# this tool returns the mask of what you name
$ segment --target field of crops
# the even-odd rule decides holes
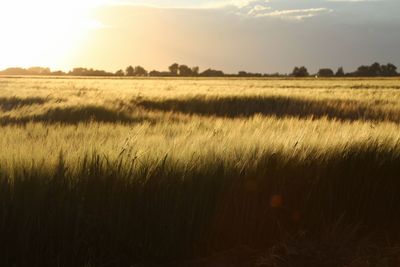
[[[97,79],[0,77],[0,266],[135,266],[139,264],[202,266],[350,266],[398,266],[400,262],[400,229],[400,79]]]

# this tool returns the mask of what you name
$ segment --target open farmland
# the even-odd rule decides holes
[[[179,264],[186,262],[207,266],[207,259],[228,251],[246,255],[246,263],[261,266],[350,266],[355,262],[399,264],[400,182],[400,79],[108,79],[34,78],[2,77],[0,84],[0,266],[7,266],[70,266],[133,266],[138,263]]]

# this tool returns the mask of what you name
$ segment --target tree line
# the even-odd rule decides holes
[[[0,75],[41,75],[45,76],[49,75],[58,76],[105,76],[128,77],[387,77],[398,76],[397,67],[391,63],[384,65],[377,63],[367,66],[363,65],[359,67],[355,71],[346,73],[342,67],[339,67],[335,72],[329,68],[323,68],[314,74],[310,74],[305,66],[295,67],[290,74],[284,74],[276,73],[270,74],[264,73],[255,73],[243,71],[240,71],[236,74],[227,74],[220,70],[215,70],[210,68],[201,72],[198,66],[191,67],[174,63],[168,67],[168,71],[158,71],[156,70],[148,71],[141,66],[134,67],[130,65],[125,70],[121,69],[114,73],[90,68],[75,68],[68,72],[58,71],[52,71],[48,68],[41,67],[23,68],[10,68],[0,71]]]

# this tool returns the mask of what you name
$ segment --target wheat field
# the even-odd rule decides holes
[[[245,246],[261,253],[259,266],[290,266],[276,263],[269,249],[301,234],[302,238],[327,242],[333,246],[326,256],[335,260],[332,266],[345,266],[358,257],[374,254],[351,251],[368,235],[369,241],[377,246],[394,248],[400,240],[400,232],[397,228],[400,218],[400,79],[128,79],[17,77],[0,77],[0,94],[0,262],[2,266],[62,266],[133,266],[139,263],[169,264],[209,256],[222,251]],[[389,260],[390,256],[379,250],[382,259]],[[331,231],[340,238],[333,240]],[[313,261],[314,266],[326,266]]]

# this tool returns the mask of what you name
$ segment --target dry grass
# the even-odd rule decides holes
[[[0,78],[0,85],[0,191],[0,206],[1,265],[33,266],[37,265],[80,266],[90,263],[95,266],[128,266],[140,262],[167,262],[198,257],[244,245],[263,249],[286,242],[287,237],[302,233],[315,240],[339,221],[346,227],[357,225],[353,241],[370,234],[374,242],[388,246],[400,241],[400,232],[395,227],[400,221],[400,92],[397,79],[328,80],[158,79],[55,79]],[[263,264],[274,261],[268,253]],[[291,259],[284,249],[279,255]]]

